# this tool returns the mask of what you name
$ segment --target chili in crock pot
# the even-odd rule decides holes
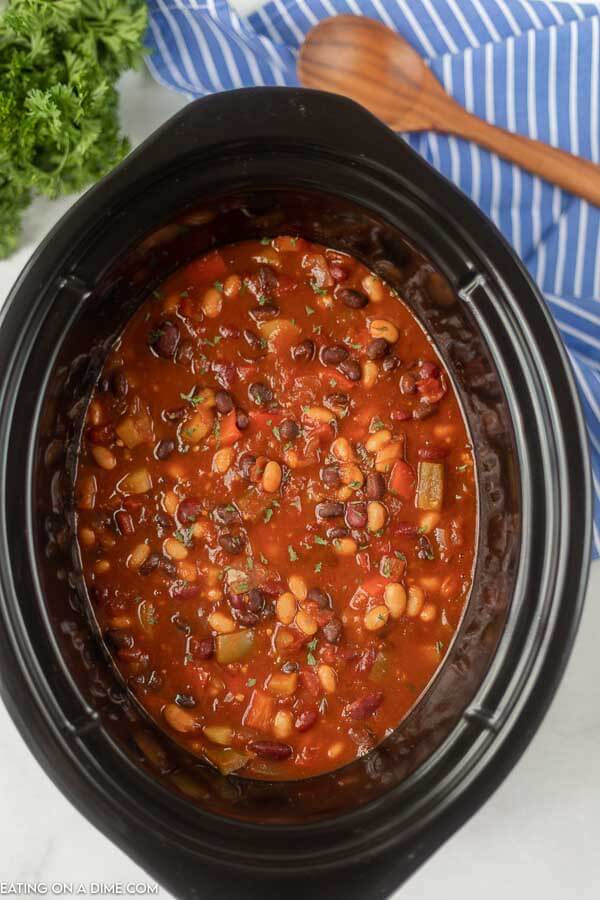
[[[94,612],[119,671],[149,715],[178,742],[225,772],[270,779],[297,779],[337,768],[366,753],[396,728],[435,673],[455,633],[471,585],[476,529],[476,494],[472,448],[454,389],[429,338],[393,289],[354,258],[292,236],[230,244],[177,270],[134,314],[106,361],[88,409],[76,482],[79,545]]]

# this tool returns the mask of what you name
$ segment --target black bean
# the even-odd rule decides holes
[[[317,587],[312,587],[307,594],[307,599],[317,603],[320,609],[328,609],[332,606],[331,597],[324,591]]]
[[[233,555],[237,555],[241,553],[245,546],[246,540],[242,534],[234,534],[230,532],[225,532],[220,535],[219,536],[218,540],[221,547],[227,552]]]
[[[358,361],[353,359],[347,359],[338,366],[338,370],[347,378],[351,381],[359,381],[361,377],[361,367]]]
[[[235,617],[238,622],[242,625],[246,627],[252,627],[258,624],[260,618],[258,614],[246,609],[235,612]]]
[[[150,345],[154,352],[159,356],[166,359],[173,359],[180,339],[180,333],[177,325],[168,321],[164,321],[160,325],[150,336]]]
[[[191,634],[191,626],[179,613],[175,613],[171,618],[171,622],[174,624],[177,629],[187,635]]]
[[[257,460],[256,456],[250,453],[244,453],[239,460],[239,464],[241,473],[244,478],[249,479],[253,466],[256,464]]]
[[[325,406],[329,408],[346,408],[351,400],[348,395],[341,393],[332,393],[324,396],[323,401]]]
[[[218,412],[222,414],[227,414],[234,408],[234,402],[230,392],[223,390],[218,390],[215,395],[215,405]]]
[[[196,521],[202,512],[204,508],[203,502],[199,499],[193,498],[186,498],[179,503],[177,510],[177,519],[184,525],[188,525]]]
[[[349,355],[348,349],[342,344],[334,344],[321,348],[320,355],[321,362],[325,365],[337,365],[347,359]]]
[[[172,577],[176,576],[178,572],[176,564],[165,556],[161,554],[160,561],[160,568],[168,575]]]
[[[323,467],[320,473],[321,480],[328,486],[332,487],[337,486],[340,482],[340,475],[337,466],[331,465]]]
[[[380,359],[388,355],[391,349],[391,345],[383,338],[375,338],[368,343],[366,349],[366,354],[369,359],[373,360]]]
[[[341,621],[337,618],[333,618],[323,626],[322,632],[326,641],[331,644],[338,644],[341,639],[343,631],[343,626]]]
[[[157,553],[151,553],[144,563],[139,567],[138,571],[142,576],[146,576],[157,570],[161,563],[161,555]]]
[[[345,508],[344,503],[336,501],[324,501],[316,505],[315,510],[316,516],[321,519],[340,517],[344,515]]]
[[[367,475],[366,482],[366,494],[369,500],[380,500],[384,497],[386,489],[385,484],[385,480],[382,474],[378,472],[371,472]]]
[[[315,354],[315,342],[309,339],[306,339],[293,347],[291,351],[292,358],[296,361],[309,361],[313,359]]]
[[[286,441],[290,441],[296,439],[300,433],[300,429],[297,423],[291,419],[285,419],[280,423],[279,429],[281,437]]]
[[[269,266],[261,265],[258,271],[258,275],[260,290],[262,294],[269,294],[278,288],[278,278],[274,271]]]
[[[110,379],[111,390],[114,396],[119,399],[123,399],[127,395],[129,387],[128,380],[122,369],[116,369],[113,373]]]
[[[300,667],[297,662],[290,661],[286,661],[282,666],[281,670],[285,674],[291,674],[299,671]]]
[[[353,529],[363,529],[367,522],[367,514],[366,503],[358,501],[346,504],[345,518],[346,524]]]
[[[383,371],[388,372],[394,371],[400,364],[400,360],[397,356],[393,355],[387,355],[383,361],[382,366]]]
[[[257,382],[250,385],[248,389],[248,396],[255,404],[263,406],[271,402],[273,398],[273,393],[269,386],[261,382]]]
[[[179,706],[183,708],[192,708],[196,706],[196,701],[194,697],[190,695],[187,695],[182,693],[178,693],[175,697],[175,703]]]
[[[173,422],[177,422],[182,420],[185,416],[187,411],[186,407],[179,407],[163,410],[162,414],[162,418],[166,421]]]
[[[175,441],[168,439],[162,439],[156,446],[154,451],[155,457],[159,460],[166,460],[175,450],[176,446]]]
[[[213,517],[218,524],[228,525],[235,521],[239,520],[239,513],[236,507],[232,504],[228,504],[226,505],[220,505],[214,508],[213,513]]]
[[[412,414],[413,418],[420,420],[425,419],[434,414],[438,411],[438,404],[429,404],[425,402],[421,402],[418,406],[413,409]]]
[[[239,430],[242,431],[246,430],[249,426],[250,420],[247,412],[240,408],[236,409],[236,425]]]
[[[255,321],[260,322],[273,319],[279,316],[280,310],[277,305],[270,303],[264,303],[264,304],[251,308],[249,314]]]
[[[400,392],[405,395],[415,393],[416,389],[416,379],[411,374],[407,373],[402,375],[399,382]]]
[[[346,288],[339,291],[337,295],[346,306],[352,309],[361,309],[368,305],[369,301],[367,295],[360,291],[353,289]]]
[[[215,649],[214,637],[208,637],[199,640],[195,639],[190,640],[189,645],[189,651],[195,658],[202,659],[209,659],[214,655]]]
[[[115,522],[121,535],[129,535],[134,533],[135,527],[131,514],[125,510],[120,510],[115,513]]]
[[[129,649],[134,646],[134,638],[132,634],[126,631],[118,629],[111,629],[106,632],[104,636],[107,643],[113,650]]]
[[[263,349],[264,346],[263,339],[258,336],[255,332],[250,329],[245,329],[243,333],[244,338],[248,344],[252,349],[257,350]]]
[[[248,607],[252,612],[257,613],[261,612],[265,605],[265,596],[262,590],[258,588],[252,588],[248,594]]]

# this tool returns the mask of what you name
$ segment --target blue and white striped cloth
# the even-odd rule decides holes
[[[296,85],[296,53],[307,31],[321,18],[341,13],[362,14],[378,19],[402,34],[423,55],[447,90],[466,108],[495,124],[546,142],[600,163],[600,4],[534,0],[273,0],[244,20],[223,0],[149,0],[150,18],[148,67],[158,81],[191,97],[251,85]],[[594,552],[600,556],[600,210],[506,162],[475,145],[452,137],[430,132],[404,135],[417,151],[472,198],[506,235],[544,292],[570,354],[588,424],[592,454],[595,498]]]

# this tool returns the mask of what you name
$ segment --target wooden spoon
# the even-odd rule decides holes
[[[362,16],[340,15],[319,22],[307,35],[300,51],[298,63],[298,78],[304,86],[338,93],[357,101],[396,131],[433,130],[452,134],[474,141],[535,174],[595,204],[600,206],[600,166],[544,144],[494,126],[468,112],[447,94],[421,57],[406,41],[380,22]]]

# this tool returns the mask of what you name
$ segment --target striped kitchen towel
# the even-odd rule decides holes
[[[217,91],[253,85],[296,85],[296,53],[307,31],[320,19],[339,13],[362,14],[379,19],[402,34],[423,55],[447,90],[466,108],[495,124],[546,142],[600,163],[600,4],[534,0],[273,0],[244,20],[223,0],[149,0],[150,16],[148,65],[155,78],[164,84],[193,97]],[[594,552],[600,557],[600,210],[545,182],[469,142],[430,132],[404,135],[416,150],[471,197],[505,234],[544,292],[570,354],[587,420],[592,456],[595,499]]]

